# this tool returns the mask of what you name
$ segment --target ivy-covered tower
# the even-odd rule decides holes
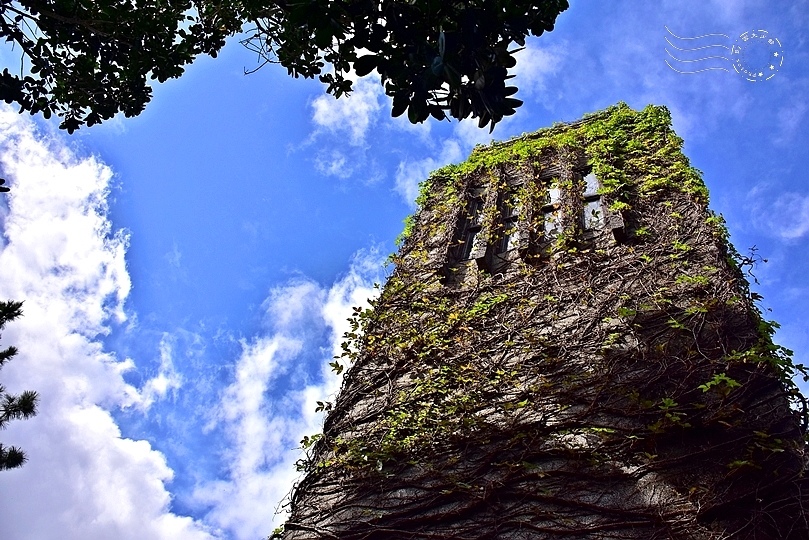
[[[773,325],[762,318],[743,274],[747,260],[730,247],[722,220],[707,209],[707,189],[681,152],[682,140],[671,131],[668,110],[650,106],[639,113],[622,104],[585,118],[475,150],[467,162],[437,170],[423,185],[417,213],[408,224],[394,272],[371,310],[358,312],[337,367],[348,365],[344,386],[325,419],[324,434],[309,441],[303,476],[290,499],[291,515],[281,536],[286,539],[752,539],[809,539],[805,403],[791,379],[799,372],[786,350],[772,343]]]

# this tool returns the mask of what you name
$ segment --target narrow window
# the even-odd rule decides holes
[[[467,213],[460,239],[461,243],[461,259],[464,260],[470,259],[476,250],[478,238],[482,225],[482,212],[484,204],[482,193],[472,195],[467,205]]]
[[[559,187],[554,186],[549,188],[546,197],[545,203],[542,207],[541,211],[544,218],[544,232],[547,239],[555,236],[560,232],[562,225],[560,200],[561,196],[561,191]]]
[[[504,196],[500,207],[501,213],[501,222],[502,230],[499,244],[497,252],[501,253],[518,248],[519,240],[519,232],[518,228],[519,214],[515,191],[510,191]]]
[[[594,173],[590,172],[584,177],[585,185],[583,199],[583,213],[582,226],[585,231],[593,230],[602,228],[604,224],[604,217],[600,199],[602,198],[598,193],[599,183],[597,178]]]

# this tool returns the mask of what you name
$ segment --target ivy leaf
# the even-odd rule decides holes
[[[333,371],[338,375],[340,375],[343,371],[344,370],[344,366],[337,361],[333,361],[335,362],[330,362],[329,364]]]

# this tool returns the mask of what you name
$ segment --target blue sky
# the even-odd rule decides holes
[[[11,424],[0,440],[26,448],[31,461],[22,469],[3,473],[0,485],[0,537],[10,539],[209,538],[241,540],[263,538],[284,519],[274,513],[295,480],[298,440],[320,429],[315,402],[335,393],[341,381],[327,369],[353,305],[361,305],[385,278],[384,261],[413,206],[418,182],[442,164],[464,160],[474,145],[491,139],[472,122],[411,124],[389,117],[390,104],[372,75],[357,82],[351,98],[334,101],[317,82],[292,79],[274,65],[245,77],[256,60],[234,40],[217,59],[200,58],[181,79],[156,87],[153,101],[139,118],[121,119],[68,136],[48,122],[0,109],[0,169],[14,189],[0,204],[0,297],[25,300],[25,316],[5,329],[2,344],[16,344],[22,352],[0,375],[10,391],[38,390],[43,398],[37,418]],[[765,306],[782,325],[777,340],[795,351],[797,361],[809,361],[809,288],[804,279],[809,243],[809,103],[809,1],[770,0],[626,2],[573,2],[553,32],[532,41],[520,55],[516,81],[526,105],[494,130],[499,141],[623,101],[638,109],[650,103],[668,105],[692,163],[702,171],[712,194],[712,208],[726,217],[735,244],[742,253],[753,245],[768,262],[756,269]],[[668,67],[665,36],[678,45],[696,42],[673,39],[664,26],[683,38],[717,33],[709,43],[728,46],[745,31],[766,30],[781,41],[784,63],[772,79],[754,82],[719,68],[686,75]],[[676,64],[732,69],[728,60]],[[3,50],[0,61],[15,66],[15,56]]]

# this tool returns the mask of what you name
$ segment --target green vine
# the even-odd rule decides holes
[[[649,538],[720,538],[730,530],[753,530],[755,518],[771,524],[796,523],[791,512],[804,509],[805,430],[809,413],[793,379],[809,372],[771,339],[778,325],[763,319],[745,275],[755,256],[741,257],[728,242],[724,219],[707,211],[708,195],[699,173],[681,153],[682,140],[671,131],[669,111],[659,106],[636,111],[622,103],[575,123],[556,126],[508,142],[477,148],[466,162],[437,170],[422,184],[416,213],[406,220],[393,274],[369,309],[355,310],[340,353],[330,365],[345,381],[335,403],[317,403],[326,414],[323,433],[301,441],[307,455],[297,465],[306,474],[291,498],[292,518],[282,536],[293,539],[292,530],[347,539],[480,537],[480,529],[514,537],[534,528],[549,538],[583,538],[586,531],[608,531],[592,538],[636,537],[642,529]],[[513,250],[493,272],[478,268],[478,262],[453,259],[470,196],[483,192],[487,198],[480,234],[490,245],[503,235],[502,200],[520,209],[520,228],[542,248]],[[600,182],[604,206],[621,215],[629,232],[619,241],[605,228],[585,239],[577,216],[583,207],[581,176],[570,176],[573,167],[591,167]],[[560,227],[551,235],[546,227],[550,181],[560,188]],[[453,526],[442,530],[433,518],[439,508]],[[767,538],[784,537],[774,524]]]

